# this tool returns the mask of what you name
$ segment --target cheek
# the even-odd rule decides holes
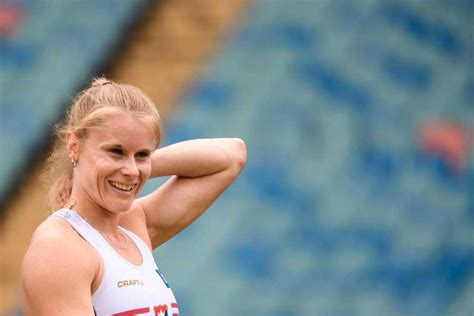
[[[101,159],[97,159],[97,160],[90,164],[87,171],[89,175],[89,182],[91,182],[91,184],[96,184],[102,182],[112,171],[114,167],[114,162],[112,161]]]
[[[143,179],[145,180],[149,178],[151,173],[151,160],[147,161],[142,163],[144,164],[140,165],[140,174],[141,174]]]

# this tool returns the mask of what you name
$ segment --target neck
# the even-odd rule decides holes
[[[84,199],[77,198],[73,195],[71,195],[70,201],[66,206],[71,209],[77,213],[96,229],[102,233],[113,235],[116,233],[119,225],[120,218],[120,214],[116,214],[109,211],[101,207],[94,203],[90,203]]]

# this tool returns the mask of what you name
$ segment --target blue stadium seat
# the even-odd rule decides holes
[[[199,313],[199,306],[211,306],[217,314],[313,315],[449,315],[449,311],[465,314],[474,312],[472,303],[467,298],[473,294],[474,264],[472,260],[474,204],[467,193],[473,177],[455,175],[443,160],[417,149],[416,134],[421,123],[442,116],[468,123],[473,115],[467,54],[474,42],[467,34],[470,22],[460,8],[466,5],[464,1],[428,3],[394,2],[335,1],[257,1],[234,36],[224,43],[219,55],[207,67],[202,77],[182,101],[180,115],[172,124],[179,127],[182,139],[201,134],[244,137],[248,146],[248,164],[234,187],[186,233],[177,237],[156,254],[157,260],[175,282],[178,297],[193,298],[200,303],[186,302],[181,312]],[[194,277],[181,274],[182,265],[174,269],[175,261],[187,261],[192,255],[180,248],[195,240],[198,235],[200,251],[212,258],[193,269]],[[196,294],[193,285],[200,281],[202,292]]]
[[[114,1],[110,0],[94,1],[64,1],[48,5],[42,2],[24,0],[14,3],[22,13],[24,17],[11,37],[0,38],[0,143],[4,144],[3,151],[9,153],[8,157],[2,158],[0,170],[0,194],[3,198],[24,167],[30,157],[29,153],[34,152],[43,140],[63,111],[65,104],[70,102],[74,92],[86,82],[96,67],[103,62],[119,39],[122,31],[132,20],[147,1]]]

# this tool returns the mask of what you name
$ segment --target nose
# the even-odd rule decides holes
[[[133,157],[129,157],[124,163],[124,165],[121,169],[122,174],[126,176],[133,177],[137,177],[139,174],[139,170],[135,160]]]

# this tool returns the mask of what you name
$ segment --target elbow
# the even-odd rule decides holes
[[[232,144],[231,149],[232,147],[231,156],[231,163],[232,169],[235,173],[235,176],[237,176],[245,166],[247,159],[247,150],[245,142],[242,139],[238,138],[233,138],[232,140]]]

